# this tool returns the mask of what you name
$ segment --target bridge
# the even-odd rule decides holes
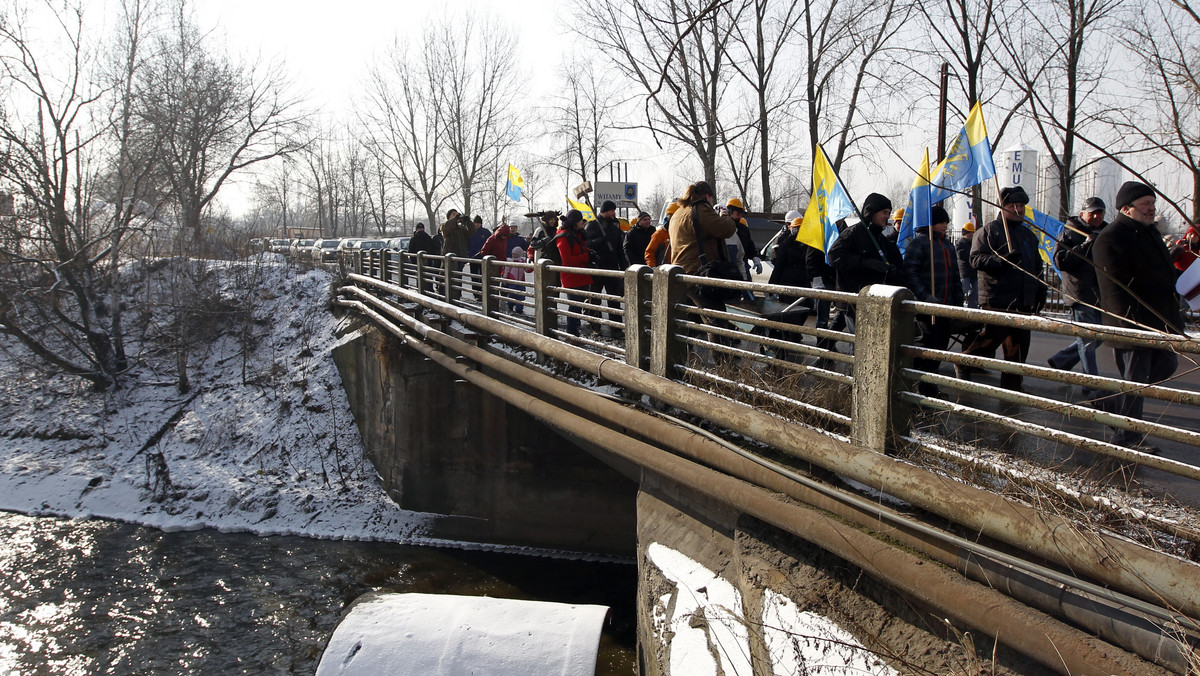
[[[944,641],[940,665],[960,658],[1010,673],[1195,673],[1200,599],[1197,449],[1200,445],[1200,395],[1190,384],[1200,343],[1189,338],[916,302],[907,290],[876,285],[856,294],[690,277],[674,266],[610,271],[500,262],[388,252],[363,252],[342,261],[343,279],[335,304],[365,320],[359,336],[336,356],[364,439],[390,493],[402,507],[453,515],[446,536],[635,557],[639,567],[639,645],[644,674],[670,674],[673,632],[662,630],[664,576],[653,561],[656,544],[671,548],[711,569],[746,599],[736,616],[753,673],[770,673],[775,636],[760,612],[772,593],[815,606],[833,588],[860,594],[859,608],[825,607],[849,622],[881,612],[890,619],[858,633],[869,649],[904,672],[925,667],[905,653],[918,638]],[[911,339],[918,314],[940,321],[1020,326],[1064,344],[1076,336],[1175,350],[1185,365],[1180,380],[1151,386],[915,346]],[[854,307],[855,334],[816,328],[762,303],[771,293]],[[991,374],[968,380],[911,367],[913,358],[1024,376],[1023,391],[1001,389]],[[757,300],[717,311],[689,304],[688,290],[700,284],[751,293]],[[623,296],[560,288],[561,271],[623,278]],[[1115,415],[1095,401],[1132,392],[1146,397],[1144,420]],[[1113,428],[1146,432],[1163,451],[1155,456],[1105,441]],[[566,318],[581,319],[622,338],[569,334],[561,325]],[[710,610],[695,615],[716,654],[717,623]],[[525,282],[502,278],[505,266],[526,271]]]

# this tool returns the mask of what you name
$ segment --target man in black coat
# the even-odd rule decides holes
[[[955,248],[947,239],[946,232],[950,218],[946,209],[940,206],[933,206],[931,210],[931,228],[922,227],[916,230],[916,237],[908,244],[904,260],[914,284],[912,288],[917,300],[961,307],[963,299],[962,287]],[[926,315],[916,315],[917,333],[916,344],[922,347],[939,350],[947,350],[951,336],[951,322],[949,318]],[[914,358],[914,367],[933,373],[937,373],[940,362],[932,359]],[[938,387],[921,381],[918,385],[918,391],[927,396],[938,395]]]
[[[616,204],[609,199],[602,203],[596,219],[587,223],[584,233],[588,248],[595,253],[595,268],[610,270],[625,270],[628,266],[623,247],[624,234],[616,217]],[[605,293],[623,297],[624,293],[623,278],[594,275],[591,291],[597,293]],[[623,331],[606,326],[601,330],[612,338],[623,336]],[[619,309],[622,302],[611,299],[607,301],[610,310]],[[622,317],[610,312],[605,314],[610,321],[622,322]],[[597,308],[602,304],[597,301]]]
[[[407,247],[407,252],[411,254],[422,253],[437,255],[438,250],[432,237],[427,232],[424,223],[417,223],[414,234],[410,240]]]
[[[1105,324],[1109,325],[1182,334],[1184,330],[1184,319],[1175,289],[1176,272],[1165,244],[1155,225],[1155,191],[1145,183],[1130,181],[1123,184],[1117,193],[1115,206],[1119,214],[1096,238],[1092,248]],[[1126,380],[1139,383],[1159,383],[1173,376],[1178,366],[1178,357],[1168,350],[1116,344],[1114,350],[1117,365]],[[1134,394],[1123,394],[1115,403],[1113,412],[1137,419],[1142,419],[1144,397]],[[1156,454],[1158,449],[1145,444],[1145,434],[1116,428],[1113,443]]]
[[[873,192],[864,201],[861,211],[862,221],[847,228],[838,237],[828,251],[829,262],[836,272],[838,290],[857,293],[864,287],[874,284],[887,284],[911,288],[911,282],[901,254],[895,243],[885,238],[883,232],[892,208],[890,200],[882,195]],[[846,313],[847,329],[853,333],[855,326],[855,310],[851,306]]]
[[[1054,261],[1060,273],[1063,303],[1071,310],[1073,321],[1080,323],[1101,324],[1099,287],[1091,250],[1097,236],[1105,226],[1106,205],[1099,197],[1090,197],[1085,202],[1078,215],[1069,218],[1054,251]],[[1050,366],[1057,369],[1070,370],[1077,364],[1082,364],[1083,372],[1090,375],[1098,375],[1096,353],[1100,340],[1079,337],[1047,360]]]
[[[623,237],[623,250],[628,264],[643,264],[645,251],[655,230],[649,212],[642,211]]]
[[[986,224],[976,234],[972,243],[971,262],[978,273],[980,308],[1022,314],[1036,314],[1045,303],[1045,287],[1040,278],[1042,267],[1037,237],[1024,224],[1025,210],[1029,200],[1024,189],[1018,186],[1000,190],[1001,212],[1000,217]],[[1032,337],[1028,329],[990,324],[985,326],[963,350],[963,354],[991,356],[999,346],[1006,361],[1025,363]],[[1001,373],[1000,386],[1011,391],[1022,391],[1023,378],[1020,374]],[[959,377],[969,379],[967,369],[957,368]]]

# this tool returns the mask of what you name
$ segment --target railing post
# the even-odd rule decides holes
[[[459,291],[455,285],[455,271],[461,264],[458,258],[451,253],[446,253],[443,266],[444,288],[444,298],[446,302],[453,303],[459,299]]]
[[[495,294],[496,278],[499,267],[494,265],[496,258],[490,254],[482,258],[481,265],[481,311],[485,317],[491,317],[496,313],[497,301]]]
[[[550,263],[549,259],[538,259],[534,264],[534,272],[533,289],[535,330],[540,335],[551,336],[553,329],[557,327],[557,316],[552,313],[553,306],[557,303],[557,293],[552,293],[548,290],[556,276],[549,269]]]
[[[425,252],[419,251],[416,256],[416,271],[415,290],[420,295],[426,295],[425,262]]]
[[[915,298],[907,288],[884,285],[872,285],[860,290],[856,308],[856,325],[852,424],[851,435],[856,444],[882,453],[891,447],[895,435],[907,434],[909,426],[909,408],[901,403],[897,395],[903,385],[899,372],[902,365],[898,348],[902,343],[911,342],[914,331],[914,320],[900,311],[902,301]]]
[[[625,337],[626,363],[640,369],[649,369],[651,342],[651,311],[653,296],[653,281],[651,276],[652,268],[638,263],[627,268],[624,275]]]
[[[654,270],[652,286],[652,299],[650,369],[653,374],[669,378],[675,377],[675,368],[686,360],[688,346],[676,337],[677,330],[676,323],[682,313],[675,307],[686,298],[686,289],[677,277],[683,273],[683,268],[676,265],[664,265]]]

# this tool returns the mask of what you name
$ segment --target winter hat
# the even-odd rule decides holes
[[[1084,203],[1081,209],[1081,212],[1088,213],[1093,213],[1099,211],[1106,211],[1106,206],[1102,199],[1098,197],[1089,197]]]
[[[475,223],[483,224],[483,220],[480,215],[476,215],[473,220],[474,224]]]
[[[933,206],[931,210],[931,224],[946,223],[950,223],[950,217],[946,209],[939,205],[937,206]]]
[[[1012,203],[1018,203],[1029,204],[1029,198],[1025,190],[1019,186],[1015,186],[1000,189],[1000,202],[1002,206]]]
[[[458,211],[457,209],[452,208],[448,210],[446,214],[447,218],[451,218],[452,217],[459,212]]]
[[[1116,210],[1120,210],[1134,201],[1142,197],[1155,194],[1153,189],[1148,185],[1144,183],[1135,181],[1126,181],[1118,190],[1115,201]]]
[[[791,210],[787,212],[784,218],[785,222],[790,224],[794,219],[798,218],[802,218],[802,212],[795,210]]]
[[[890,212],[892,209],[892,202],[886,197],[877,193],[872,193],[868,195],[863,204],[862,215],[864,221],[870,221],[873,215],[881,211],[886,211]]]
[[[582,215],[580,211],[576,209],[573,209],[568,211],[565,215],[561,217],[562,224],[565,226],[572,226],[582,221]]]
[[[598,211],[598,213],[603,213],[615,210],[616,206],[615,202],[609,200],[605,200]]]

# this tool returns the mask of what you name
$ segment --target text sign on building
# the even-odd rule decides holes
[[[593,202],[597,204],[605,200],[626,200],[637,201],[637,183],[619,182],[596,182],[594,185]]]

